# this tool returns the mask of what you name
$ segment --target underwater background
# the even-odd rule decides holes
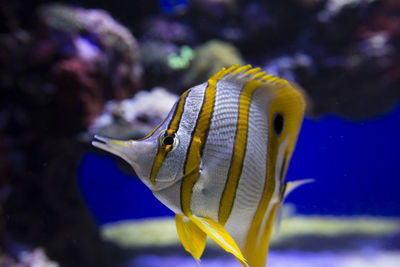
[[[184,250],[177,237],[172,212],[159,202],[124,162],[92,147],[90,143],[95,133],[117,138],[140,138],[148,133],[166,116],[177,97],[187,89],[205,81],[221,68],[236,64],[251,64],[300,85],[307,95],[308,108],[286,179],[291,180],[310,178],[315,180],[292,193],[285,202],[280,230],[273,234],[267,266],[400,266],[400,1],[394,0],[241,0],[197,0],[75,1],[15,1],[1,0],[0,8],[0,266],[195,266],[199,265]],[[205,266],[239,266],[234,257],[225,253],[209,241],[200,265]]]

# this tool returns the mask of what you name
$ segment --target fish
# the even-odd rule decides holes
[[[243,66],[235,65],[228,68],[223,68],[203,83],[189,89],[182,94],[165,119],[145,138],[137,140],[118,140],[96,135],[92,144],[121,158],[131,165],[140,179],[162,203],[174,212],[177,232],[183,247],[199,262],[206,245],[206,237],[210,237],[226,251],[233,254],[242,265],[256,267],[265,266],[271,233],[275,220],[285,198],[293,189],[310,181],[306,180],[285,183],[285,177],[303,120],[306,103],[301,89],[285,80],[248,65]]]

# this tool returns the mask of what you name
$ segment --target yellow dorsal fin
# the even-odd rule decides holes
[[[250,64],[243,66],[237,64],[227,68],[223,68],[212,76],[208,81],[216,82],[222,79],[227,79],[241,83],[247,82],[252,80],[256,80],[264,84],[279,84],[286,87],[293,87],[286,80],[282,79],[271,74],[267,74],[265,71],[261,71],[261,68],[257,67],[258,68],[253,68]]]
[[[219,80],[223,78],[229,74],[234,72],[235,71],[239,68],[239,64],[237,64],[232,66],[227,69],[225,67],[223,68],[212,76],[213,77],[210,77],[208,81],[209,83],[213,81],[213,82],[217,82]]]
[[[200,262],[200,258],[205,248],[206,244],[206,237],[207,237],[206,233],[199,228],[194,222],[187,217],[183,215],[176,214],[175,218],[176,226],[179,238],[180,238],[181,242],[185,249],[187,251],[195,258],[197,262]]]
[[[242,254],[236,243],[230,235],[223,226],[219,223],[211,219],[199,217],[194,215],[190,215],[189,218],[203,231],[209,236],[218,244],[228,252],[233,254],[243,266],[249,266],[246,260]]]

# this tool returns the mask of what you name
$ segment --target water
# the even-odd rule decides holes
[[[175,229],[174,214],[157,200],[150,191],[121,160],[101,152],[90,145],[94,134],[108,134],[115,137],[143,136],[166,115],[174,98],[189,88],[205,81],[222,67],[237,64],[252,64],[298,84],[307,92],[309,112],[304,121],[287,175],[287,181],[311,178],[315,181],[296,190],[286,198],[280,231],[272,236],[267,266],[314,266],[319,267],[398,266],[400,261],[400,138],[400,44],[400,3],[392,0],[261,1],[209,0],[65,1],[60,5],[46,0],[27,3],[20,0],[5,0],[0,6],[0,266],[61,266],[88,267],[199,266],[181,246]],[[238,266],[237,260],[209,241],[201,265],[206,266]],[[125,106],[115,105],[119,100],[134,97],[136,93],[158,87],[157,92],[172,92],[161,99],[150,93],[139,101],[127,101]]]

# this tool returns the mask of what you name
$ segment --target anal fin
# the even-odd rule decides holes
[[[228,252],[233,254],[243,266],[249,266],[247,262],[242,253],[238,247],[236,243],[230,235],[226,230],[223,225],[211,219],[199,217],[194,215],[190,215],[190,219],[204,232],[214,240],[214,241]]]
[[[204,231],[200,228],[191,220],[187,217],[183,215],[176,214],[175,218],[176,226],[179,238],[180,238],[181,242],[185,249],[187,251],[199,262],[202,254],[205,248],[207,235]]]

